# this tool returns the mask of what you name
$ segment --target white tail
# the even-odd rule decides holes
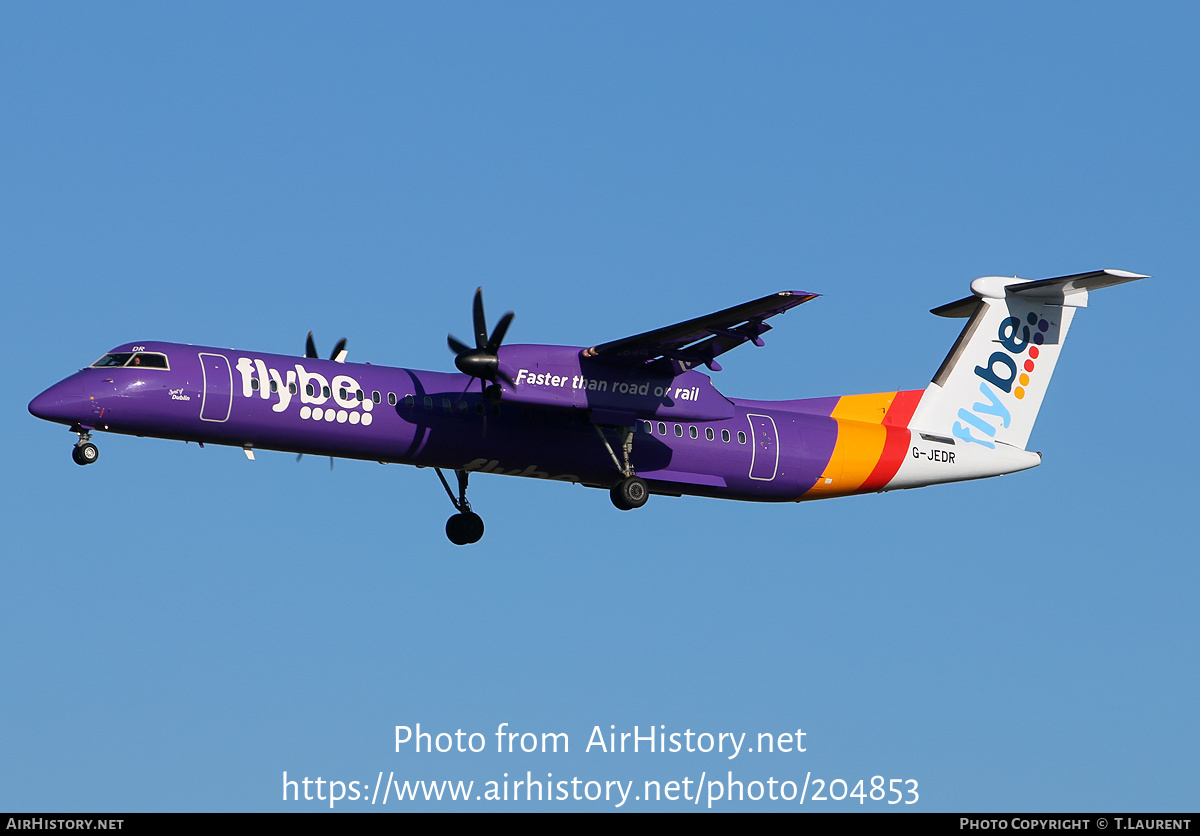
[[[1024,450],[1076,309],[1087,306],[1088,291],[1147,277],[1119,270],[1105,270],[1037,281],[991,277],[976,279],[971,285],[973,296],[932,310],[938,316],[971,317],[926,391],[908,426],[994,449],[998,443]]]

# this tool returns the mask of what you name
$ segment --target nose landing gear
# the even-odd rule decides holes
[[[75,463],[82,466],[94,463],[98,458],[98,449],[95,444],[90,442],[90,431],[78,426],[72,428],[79,438],[72,450],[72,458]]]
[[[98,458],[98,448],[93,444],[89,442],[80,444],[74,447],[72,451],[72,457],[75,463],[81,465],[87,465],[95,462]]]
[[[464,545],[476,543],[482,538],[484,531],[484,523],[480,516],[472,512],[466,494],[469,472],[456,469],[459,491],[457,499],[440,469],[434,468],[452,503],[458,512],[449,518],[446,524],[446,535],[454,545]]]

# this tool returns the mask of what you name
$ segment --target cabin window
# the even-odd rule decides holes
[[[475,411],[478,416],[483,416],[485,411],[484,406],[482,402],[475,403]]]
[[[698,429],[694,426],[689,426],[689,432],[690,438],[694,439],[698,439]]]
[[[661,435],[666,435],[666,428],[665,423],[659,421],[658,426],[658,433]]]
[[[747,438],[745,432],[739,430],[738,435],[738,444],[744,444],[747,442]]]
[[[293,382],[288,384],[288,390],[291,395],[295,395],[297,392],[297,384]]]
[[[260,389],[260,382],[258,378],[252,377],[251,380],[251,386],[252,390],[257,391]]]
[[[709,427],[705,430],[707,440],[712,441],[715,439],[715,434],[713,428]]]
[[[674,432],[676,437],[683,437],[683,429],[681,425],[675,423],[674,428]]]
[[[311,398],[315,396],[315,389],[312,383],[306,383],[306,395]]]
[[[372,401],[376,404],[380,404],[382,400],[380,391],[373,391],[372,396]]]
[[[343,401],[347,399],[347,391],[345,387],[341,387],[339,390],[339,399]]]
[[[269,387],[271,392],[274,393],[278,392],[278,384],[276,380],[272,379],[270,382]]]
[[[643,422],[643,428],[645,433],[649,434],[653,434],[653,426],[651,422]]]
[[[467,402],[460,400],[457,405],[457,408],[460,413],[465,413],[467,410]]]
[[[330,397],[330,390],[328,386],[322,386],[322,396],[326,399]]]
[[[443,398],[441,403],[443,410],[449,412],[452,408],[452,404],[449,398]]]
[[[722,441],[726,443],[730,441],[730,434],[727,429],[723,429],[721,432]]]
[[[423,400],[424,406],[427,409],[432,409],[433,405],[433,399],[429,396],[425,396]]]

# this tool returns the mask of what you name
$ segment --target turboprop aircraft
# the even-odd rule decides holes
[[[1087,306],[1090,291],[1147,277],[1116,269],[1041,280],[986,277],[971,282],[971,296],[931,310],[938,316],[968,319],[952,349],[926,389],[780,401],[748,400],[723,396],[697,367],[720,372],[718,356],[749,341],[761,347],[768,320],[818,296],[789,290],[660,329],[589,347],[502,344],[514,314],[508,312],[488,335],[481,290],[474,295],[474,347],[449,336],[458,374],[346,363],[346,340],[339,341],[328,361],[319,358],[310,332],[304,357],[160,342],[124,343],[34,398],[28,409],[37,417],[64,424],[79,437],[72,452],[76,464],[94,464],[99,454],[90,434],[100,431],[241,447],[250,460],[259,449],[433,467],[457,512],[447,521],[446,534],[457,546],[477,542],[485,527],[466,498],[470,473],[489,473],[550,479],[609,489],[614,506],[626,511],[643,506],[650,494],[701,496],[754,501],[800,501],[990,477],[1033,468],[1042,458],[1025,447],[1076,309]],[[456,472],[457,493],[441,471]]]

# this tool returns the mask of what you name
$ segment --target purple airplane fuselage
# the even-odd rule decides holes
[[[510,371],[520,399],[489,400],[473,378],[464,375],[161,342],[135,342],[115,347],[104,358],[130,357],[123,364],[84,368],[34,398],[29,410],[38,417],[82,429],[280,451],[559,480],[607,488],[621,476],[597,431],[596,420],[634,424],[633,464],[655,493],[690,494],[750,500],[796,501],[815,484],[829,460],[839,431],[830,413],[838,398],[776,402],[745,401],[721,396],[707,376],[696,371],[660,376],[630,374],[627,366],[581,357],[580,347],[510,345],[500,349],[500,360]],[[619,450],[617,431],[608,425],[602,430],[613,448]],[[139,356],[154,363],[135,363]]]

